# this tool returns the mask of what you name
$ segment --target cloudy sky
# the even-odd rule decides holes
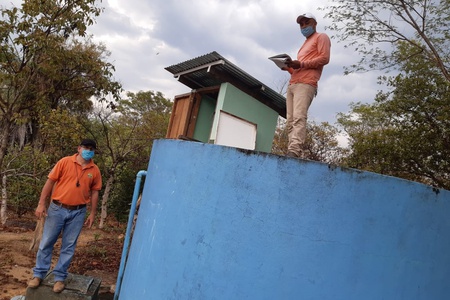
[[[189,88],[179,82],[163,68],[215,51],[260,81],[277,91],[289,77],[287,72],[280,71],[267,57],[284,52],[295,58],[298,49],[304,40],[295,19],[301,13],[312,12],[318,20],[318,31],[323,33],[329,20],[323,18],[325,12],[319,9],[328,5],[327,0],[306,0],[302,1],[280,0],[117,0],[103,0],[104,11],[90,31],[98,42],[103,42],[112,53],[111,60],[116,67],[116,79],[122,83],[125,90],[134,92],[152,90],[160,92],[172,100],[175,95],[190,92]],[[377,73],[373,72],[343,76],[343,67],[357,61],[358,57],[355,53],[344,48],[342,43],[332,40],[331,62],[325,68],[319,84],[319,92],[310,109],[310,119],[318,122],[327,121],[334,124],[337,112],[347,112],[350,101],[370,102],[379,88],[376,83]],[[327,32],[332,38],[333,32]]]
[[[330,21],[324,18],[325,11],[319,9],[331,3],[326,0],[305,0],[301,1],[281,0],[116,0],[103,0],[101,4],[105,9],[104,13],[96,19],[97,23],[88,30],[94,37],[94,42],[103,42],[111,53],[110,61],[116,66],[115,79],[121,82],[125,90],[134,92],[151,90],[160,92],[171,100],[176,95],[189,92],[189,88],[178,81],[163,68],[215,51],[266,85],[278,92],[289,77],[287,72],[279,70],[267,57],[285,52],[294,58],[304,39],[296,22],[296,17],[301,13],[312,12],[318,20],[318,32],[325,32],[325,27]],[[325,68],[319,84],[319,92],[310,109],[309,118],[317,122],[327,121],[334,124],[337,112],[347,112],[351,101],[371,102],[380,87],[376,84],[377,72],[344,76],[342,68],[358,61],[357,54],[344,48],[342,44],[332,39],[331,60]],[[21,0],[12,0],[12,3],[21,4]],[[326,33],[332,38],[334,33]]]

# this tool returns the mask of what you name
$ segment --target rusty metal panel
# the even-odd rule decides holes
[[[189,115],[192,105],[190,100],[193,95],[189,94],[187,95],[182,95],[175,98],[172,111],[166,138],[177,139],[180,135],[184,136],[186,135],[190,117]]]

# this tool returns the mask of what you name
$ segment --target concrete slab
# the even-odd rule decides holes
[[[44,279],[40,286],[36,289],[27,288],[26,297],[27,300],[52,300],[56,299],[79,300],[98,300],[98,293],[102,279],[93,277],[74,274],[69,274],[65,282],[66,286],[62,292],[58,294],[53,292],[54,278],[53,274],[49,273]]]

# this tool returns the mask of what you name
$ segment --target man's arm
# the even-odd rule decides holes
[[[315,69],[325,65],[329,63],[330,60],[331,42],[329,38],[326,34],[322,33],[320,33],[317,39],[317,55],[315,58],[308,60],[302,61],[302,65],[299,67],[304,68],[310,68]]]
[[[48,178],[42,189],[39,202],[35,212],[36,217],[39,219],[45,216],[47,208],[46,203],[47,198],[51,196],[53,188],[55,181],[49,179]]]
[[[94,222],[98,204],[99,192],[98,190],[92,190],[91,193],[91,208],[89,216],[86,220],[84,224],[88,226],[88,228],[91,228]]]

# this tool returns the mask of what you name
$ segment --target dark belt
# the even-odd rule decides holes
[[[76,205],[68,205],[64,204],[57,200],[54,200],[53,198],[52,202],[60,207],[70,210],[77,210],[86,207],[86,204]]]

